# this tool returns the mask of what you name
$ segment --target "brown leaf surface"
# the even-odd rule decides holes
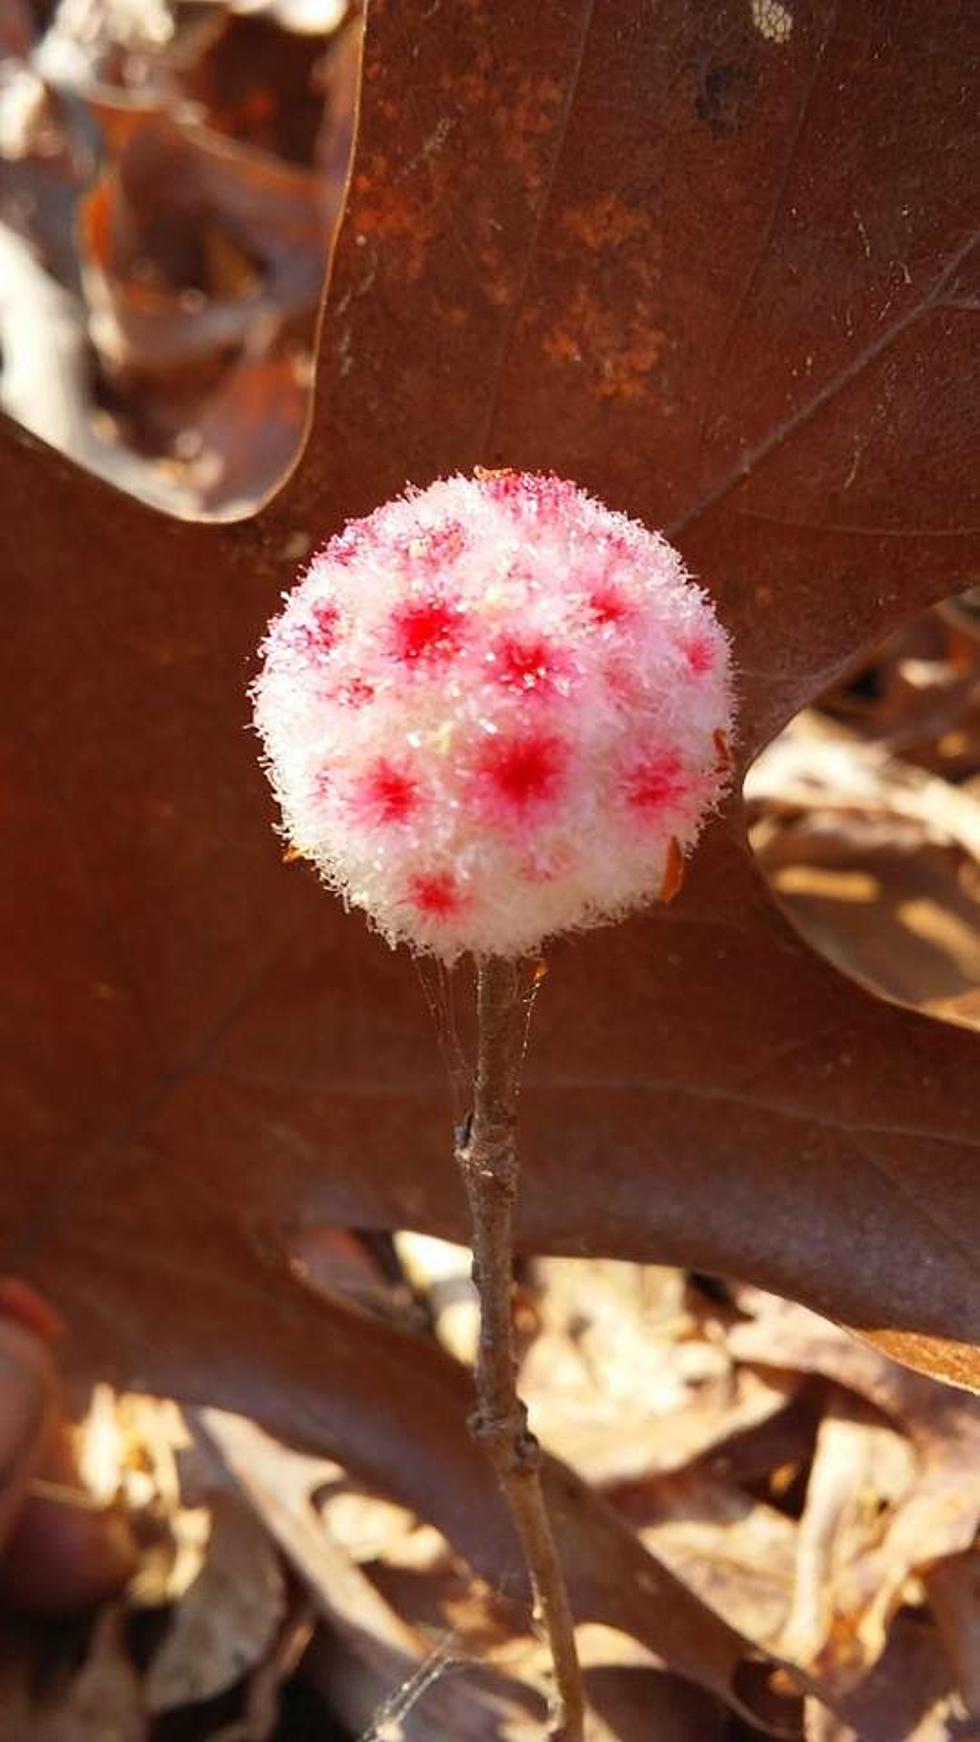
[[[597,1397],[570,1385],[577,1355],[615,1390],[628,1365],[645,1378],[646,1411],[665,1435],[679,1424],[678,1462],[668,1469],[635,1410],[601,1423],[611,1456],[586,1459],[614,1472],[623,1439],[636,1441],[630,1477],[607,1488],[611,1509],[552,1463],[549,1476],[579,1611],[578,1642],[595,1717],[593,1742],[641,1742],[655,1718],[671,1736],[722,1735],[722,1700],[746,1699],[786,1736],[824,1742],[944,1742],[974,1734],[979,1662],[974,1538],[977,1512],[976,1402],[894,1364],[806,1310],[745,1287],[726,1294],[656,1268],[554,1259],[528,1272],[520,1298],[532,1419],[544,1419],[549,1385],[567,1408],[574,1393],[591,1416]],[[117,1670],[139,1668],[132,1686],[142,1712],[166,1708],[221,1742],[254,1742],[274,1732],[284,1683],[313,1639],[297,1679],[366,1742],[400,1720],[419,1742],[500,1742],[539,1734],[549,1654],[529,1633],[529,1613],[486,1469],[473,1447],[435,1434],[437,1393],[459,1429],[465,1381],[447,1359],[378,1321],[361,1352],[378,1367],[394,1349],[423,1392],[398,1403],[400,1504],[321,1455],[299,1454],[242,1417],[98,1389],[79,1434],[80,1468],[97,1504],[116,1496],[143,1551],[114,1653]],[[74,1711],[84,1701],[101,1634],[66,1654],[63,1628],[21,1636],[0,1628],[0,1679],[31,1740],[48,1712]],[[329,1243],[320,1278],[351,1276],[371,1315],[385,1310],[349,1240]],[[746,1425],[742,1380],[773,1379],[792,1397],[779,1416]],[[424,1297],[437,1307],[451,1253],[429,1252]],[[688,1387],[715,1428],[703,1447],[683,1427],[692,1410]],[[218,1731],[194,1695],[224,1687]],[[615,1321],[625,1332],[620,1362],[602,1343]],[[287,1568],[288,1607],[281,1611],[280,1555]],[[161,1611],[151,1632],[139,1631],[147,1606]],[[663,1669],[664,1656],[692,1678],[685,1685]],[[813,1696],[797,1716],[794,1681]],[[328,1396],[353,1395],[326,1373]],[[451,1506],[468,1482],[464,1519]]]
[[[365,1409],[364,1433],[377,1432],[382,1351],[388,1348],[390,1396],[397,1396],[399,1478],[385,1453],[369,1477],[440,1528],[481,1577],[517,1596],[524,1588],[524,1572],[494,1482],[466,1434],[467,1383],[454,1363],[384,1327],[372,1327],[373,1355],[363,1346],[358,1358],[372,1363],[366,1389],[374,1391],[374,1421]],[[559,1540],[578,1618],[603,1622],[641,1641],[680,1672],[732,1700],[736,1670],[749,1649],[748,1643],[646,1551],[617,1514],[568,1468],[551,1459],[544,1470],[549,1509]],[[335,1400],[345,1395],[345,1407],[357,1406],[351,1385],[326,1383]],[[411,1396],[397,1383],[396,1373],[412,1372]],[[304,1438],[298,1417],[290,1437]]]
[[[810,942],[844,971],[888,996],[921,1008],[947,1010],[980,988],[980,801],[968,782],[962,788],[909,762],[888,756],[880,743],[863,744],[857,737],[834,730],[824,716],[808,710],[797,717],[752,766],[744,788],[757,821],[751,832],[756,854],[784,908]]]
[[[180,1605],[144,1680],[149,1709],[155,1714],[207,1699],[231,1687],[240,1678],[243,1668],[261,1659],[270,1648],[285,1611],[285,1593],[281,1568],[272,1542],[249,1509],[226,1494],[209,1495],[210,1514],[205,1561]]]
[[[394,1606],[361,1567],[348,1542],[334,1531],[328,1509],[323,1517],[314,1506],[314,1494],[327,1478],[321,1464],[285,1451],[251,1423],[219,1411],[202,1411],[202,1430],[220,1452],[230,1472],[310,1592],[320,1614],[329,1624],[328,1640],[321,1645],[315,1669],[316,1681],[355,1735],[373,1734],[387,1718],[408,1720],[410,1736],[430,1737],[436,1742],[490,1742],[503,1715],[508,1726],[522,1715],[534,1719],[518,1733],[533,1735],[540,1727],[544,1702],[530,1690],[495,1676],[476,1675],[458,1638],[435,1640],[419,1625],[411,1604]]]
[[[965,1707],[980,1728],[980,1550],[973,1548],[967,1552],[938,1561],[925,1572],[924,1585],[944,1647]]]
[[[875,1585],[854,1575],[864,1557],[871,1558],[883,1530],[880,1514],[890,1502],[893,1506],[911,1480],[912,1454],[899,1432],[865,1416],[848,1397],[833,1399],[820,1425],[798,1534],[792,1607],[780,1639],[783,1652],[793,1660],[816,1665],[829,1686],[846,1691],[882,1655],[887,1629],[910,1571],[910,1560],[900,1554],[882,1555],[884,1577]],[[915,1545],[920,1556],[931,1553],[927,1532]]]
[[[788,41],[768,40],[736,0],[706,11],[670,0],[652,21],[647,8],[458,8],[451,31],[377,3],[369,24],[360,142],[325,315],[316,418],[303,466],[258,519],[226,529],[171,523],[94,483],[11,427],[3,435],[7,733],[8,894],[5,915],[3,1263],[40,1281],[69,1318],[87,1360],[175,1391],[243,1407],[309,1440],[335,1445],[384,1487],[402,1480],[404,1453],[382,1424],[409,1404],[460,1475],[454,1528],[490,1509],[451,1403],[421,1368],[407,1397],[398,1355],[365,1321],[338,1318],[289,1279],[287,1233],[324,1221],[462,1232],[442,1080],[413,972],[278,856],[243,699],[257,635],[301,551],[405,481],[481,461],[557,467],[671,534],[719,600],[742,670],[742,757],[849,662],[859,645],[963,582],[971,541],[969,140],[960,130],[970,34],[965,14],[916,2],[899,13],[800,5]],[[734,803],[671,908],[554,952],[525,1098],[522,1239],[530,1249],[676,1259],[758,1280],[886,1339],[892,1351],[966,1383],[979,1377],[977,1036],[877,1001],[816,958],[777,914],[749,854]]]
[[[579,1619],[619,1630],[728,1703],[745,1706],[736,1688],[736,1672],[752,1648],[716,1611],[648,1554],[626,1524],[567,1469],[550,1459],[546,1469],[549,1509],[562,1545],[563,1560]],[[402,1618],[412,1601],[389,1604],[350,1561],[314,1512],[310,1499],[319,1477],[311,1461],[285,1452],[252,1424],[214,1411],[204,1411],[202,1424],[246,1493],[310,1587],[319,1606],[366,1663],[371,1675],[359,1695],[373,1703],[419,1671],[430,1652],[417,1628]],[[470,1479],[485,1488],[480,1510],[461,1521],[457,1487],[461,1471],[433,1465],[428,1472],[426,1494],[412,1490],[413,1477],[401,1484],[401,1498],[444,1530],[475,1571],[512,1607],[524,1587],[524,1575],[491,1478],[486,1477],[479,1455],[469,1454]],[[425,1466],[425,1418],[412,1421],[404,1408],[399,1417],[401,1459],[407,1471]],[[467,1694],[441,1684],[436,1689],[436,1705],[463,1736]],[[467,1658],[466,1632],[456,1615],[453,1654]],[[511,1666],[520,1679],[535,1683],[519,1653]],[[450,1363],[444,1363],[444,1383],[457,1390],[456,1405],[463,1403]],[[481,1737],[488,1722],[477,1707],[469,1722]],[[412,1354],[413,1364],[425,1365],[422,1346]],[[507,1668],[507,1657],[498,1655],[499,1668]]]
[[[695,1461],[710,1464],[711,1454],[723,1441],[730,1457],[729,1442],[760,1429],[784,1413],[801,1384],[793,1373],[762,1375],[746,1367],[736,1368],[716,1326],[710,1337],[684,1297],[683,1278],[676,1272],[612,1261],[541,1260],[533,1267],[543,1318],[521,1367],[520,1388],[542,1441],[602,1491],[635,1478],[678,1471]]]
[[[110,1722],[112,1742],[149,1742],[150,1722],[142,1682],[127,1651],[124,1636],[124,1612],[119,1604],[104,1606],[93,1627],[80,1663],[53,1664],[49,1641],[25,1629],[21,1636],[8,1630],[0,1647],[0,1680],[5,1742],[104,1742]],[[70,1657],[62,1642],[62,1659]]]
[[[889,1649],[873,1673],[846,1704],[841,1714],[808,1701],[806,1742],[895,1742],[896,1737],[905,1742],[975,1742],[976,1726],[965,1714],[956,1695],[950,1692],[949,1673],[933,1631],[919,1625],[914,1617],[902,1616],[895,1628]]]
[[[864,1683],[895,1637],[892,1621],[916,1573],[935,1583],[934,1607],[967,1699],[976,1689],[971,1649],[977,1594],[971,1586],[970,1553],[980,1527],[980,1402],[888,1361],[803,1308],[742,1292],[743,1305],[757,1307],[757,1318],[733,1328],[728,1339],[733,1355],[819,1373],[869,1400],[905,1431],[908,1444],[894,1447],[873,1422],[865,1421],[844,1401],[824,1416],[818,1437],[799,1540],[794,1610],[778,1645],[782,1654],[806,1665],[843,1710],[855,1685]],[[875,1497],[870,1515],[861,1516],[869,1495]],[[898,1452],[912,1461],[905,1473]],[[883,1454],[891,1465],[883,1476]]]
[[[26,43],[4,58],[0,85],[0,341],[0,403],[30,429],[108,480],[169,512],[236,517],[270,494],[297,459],[309,415],[315,334],[325,261],[343,203],[358,92],[361,19],[355,6],[310,4],[297,28],[275,13],[239,18],[224,4],[190,10],[159,0],[135,8],[126,0],[108,0],[93,13],[81,0],[64,0],[50,15],[38,13]]]

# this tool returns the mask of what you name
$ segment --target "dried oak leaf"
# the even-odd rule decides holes
[[[125,418],[133,441],[153,452],[173,452],[184,462],[199,505],[229,514],[267,492],[294,460],[308,412],[309,353],[329,232],[328,194],[320,174],[235,144],[204,128],[179,124],[163,112],[119,109],[93,103],[110,147],[108,162],[79,207],[78,236],[89,329],[117,414]]]
[[[0,1645],[0,1687],[5,1737],[11,1742],[98,1742],[110,1733],[114,1742],[148,1742],[151,1727],[141,1679],[130,1655],[125,1635],[125,1611],[120,1603],[101,1607],[79,1658],[79,1642],[49,1634],[36,1626],[18,1629],[7,1622]],[[111,1714],[111,1730],[107,1729],[107,1714]]]
[[[552,466],[670,533],[718,599],[742,668],[744,759],[847,664],[861,645],[963,583],[977,548],[971,535],[974,137],[964,126],[972,41],[966,14],[914,1],[898,13],[801,3],[778,41],[740,0],[705,9],[670,0],[662,8],[461,7],[417,21],[407,56],[404,8],[377,3],[368,21],[359,141],[325,314],[316,415],[304,460],[286,489],[253,521],[225,528],[177,524],[113,494],[11,427],[3,434],[7,851],[5,915],[3,1262],[41,1282],[73,1324],[80,1354],[115,1373],[221,1402],[335,1447],[394,1489],[406,1478],[404,1444],[390,1428],[410,1402],[422,1435],[425,1385],[372,1358],[368,1321],[338,1320],[290,1275],[284,1230],[326,1222],[463,1232],[439,1067],[412,970],[278,856],[242,696],[259,630],[309,542],[414,478],[480,463]],[[812,954],[776,911],[749,854],[736,802],[707,839],[681,897],[668,909],[555,951],[525,1097],[521,1238],[530,1249],[676,1260],[755,1279],[881,1338],[894,1353],[966,1383],[980,1378],[976,1034],[877,1001]],[[475,1499],[471,1528],[491,1533],[498,1517],[444,1408],[434,1413],[431,1487]]]
[[[776,1646],[782,1656],[803,1664],[839,1712],[860,1704],[867,1722],[888,1691],[889,1677],[874,1674],[895,1638],[899,1605],[908,1598],[910,1577],[921,1576],[965,1697],[976,1692],[976,1591],[971,1589],[971,1552],[980,1524],[980,1401],[895,1364],[799,1306],[743,1289],[739,1301],[757,1316],[731,1329],[728,1343],[736,1356],[817,1373],[868,1400],[905,1431],[904,1457],[894,1457],[902,1442],[889,1446],[887,1431],[859,1413],[843,1391],[821,1422],[800,1529],[793,1614]],[[877,1493],[880,1510],[869,1506],[869,1493]]]
[[[920,1008],[945,1012],[980,988],[980,802],[967,785],[962,788],[913,764],[890,757],[882,746],[839,732],[812,709],[800,714],[755,763],[745,782],[745,795],[758,817],[751,834],[758,858],[783,906],[801,932],[842,970],[893,999]]]
[[[868,1679],[846,1702],[843,1712],[835,1712],[813,1700],[807,1702],[805,1742],[897,1742],[974,1742],[977,1727],[965,1714],[950,1684],[949,1669],[934,1631],[912,1615],[901,1614],[894,1627],[888,1649]]]
[[[579,1619],[599,1621],[634,1640],[743,1712],[753,1699],[749,1687],[740,1693],[741,1667],[751,1653],[750,1642],[651,1558],[626,1524],[567,1469],[548,1458],[544,1471],[550,1510],[562,1542],[563,1558]],[[313,1492],[323,1484],[322,1464],[284,1449],[252,1423],[209,1409],[201,1414],[201,1425],[341,1640],[356,1646],[372,1676],[381,1679],[371,1702],[422,1669],[421,1634],[366,1578],[313,1508]],[[398,1413],[399,1489],[411,1508],[434,1520],[492,1589],[497,1603],[520,1598],[525,1579],[518,1547],[480,1461],[446,1457],[446,1435],[459,1439],[463,1435],[460,1372],[444,1357],[421,1345],[400,1355],[420,1383],[418,1397]],[[449,1734],[469,1734],[452,1684],[436,1688],[439,1703],[451,1719]],[[373,1328],[375,1362],[389,1369],[398,1358],[390,1331]],[[455,1623],[448,1651],[477,1664],[481,1654]],[[490,1651],[485,1662],[506,1670],[506,1654]],[[445,1489],[445,1471],[452,1470],[454,1487]]]

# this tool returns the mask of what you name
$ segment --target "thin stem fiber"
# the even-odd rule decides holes
[[[516,1139],[517,1106],[534,984],[528,989],[526,963],[488,956],[477,961],[478,1053],[472,1117],[458,1144],[457,1155],[469,1201],[472,1224],[473,1278],[479,1296],[481,1320],[476,1372],[477,1407],[470,1427],[494,1466],[521,1541],[532,1588],[535,1619],[551,1650],[555,1679],[549,1734],[554,1742],[584,1742],[585,1703],[568,1594],[542,1491],[540,1446],[528,1426],[526,1408],[518,1396],[512,1315],[513,1267],[512,1223],[519,1173]]]

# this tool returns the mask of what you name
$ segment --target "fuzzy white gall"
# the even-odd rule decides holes
[[[571,483],[535,474],[495,473],[445,479],[392,501],[343,530],[315,557],[270,628],[254,690],[255,718],[288,838],[348,903],[363,908],[386,938],[452,961],[462,952],[513,957],[533,950],[553,934],[607,922],[669,892],[725,782],[733,703],[728,642],[705,595],[687,576],[679,556],[661,536],[602,506]]]

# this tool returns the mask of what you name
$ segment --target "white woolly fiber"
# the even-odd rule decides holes
[[[388,503],[364,520],[351,523],[318,554],[270,628],[254,693],[255,717],[288,838],[347,902],[364,909],[387,939],[451,961],[463,951],[512,956],[532,951],[554,933],[601,924],[669,892],[706,816],[724,787],[732,709],[729,648],[711,606],[667,541],[554,477],[504,472],[452,477]]]

